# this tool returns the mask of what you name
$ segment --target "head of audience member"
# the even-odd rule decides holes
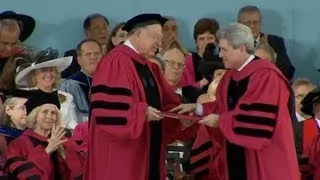
[[[20,28],[17,21],[13,19],[3,19],[5,20],[0,20],[0,56],[3,58],[5,58],[13,55],[19,48],[18,44],[19,40],[20,32]]]
[[[256,48],[254,55],[255,55],[263,59],[270,60],[272,64],[273,63],[276,63],[276,54],[274,50],[270,45],[263,43],[259,43],[259,44]]]
[[[193,36],[194,40],[195,40],[198,51],[198,54],[202,57],[205,51],[207,44],[212,43],[216,44],[217,43],[216,34],[219,28],[219,24],[218,21],[212,18],[203,18],[198,20],[194,27]]]
[[[256,6],[245,6],[241,8],[238,13],[238,22],[247,26],[250,27],[251,30],[255,39],[257,39],[260,35],[262,23],[262,15],[260,9]]]
[[[217,37],[219,41],[220,52],[219,53],[220,58],[222,58],[224,65],[226,69],[237,69],[241,67],[250,56],[250,55],[254,54],[254,41],[253,36],[249,27],[246,26],[238,23],[232,23],[217,31]]]
[[[96,41],[92,39],[85,39],[79,43],[76,49],[77,53],[77,59],[82,71],[86,74],[90,76],[93,76],[94,72],[95,72],[98,65],[102,57],[102,50],[100,44]]]
[[[6,99],[3,105],[2,104],[1,115],[1,119],[0,123],[1,127],[13,127],[21,130],[25,129],[26,125],[26,109],[25,105],[24,105],[27,100],[26,98],[18,97],[11,97],[7,99]]]
[[[100,14],[92,14],[88,16],[87,16],[83,24],[84,32],[87,38],[89,39],[93,39],[99,42],[102,47],[106,48],[107,43],[109,38],[109,23],[108,19],[104,16]]]
[[[60,58],[58,58],[58,50],[50,48],[41,51],[34,57],[29,58],[31,59],[25,58],[19,59],[17,62],[17,75],[15,79],[16,85],[24,87],[25,86],[31,88],[35,87],[40,89],[45,92],[51,92],[57,87],[60,80],[60,73],[70,65],[72,61],[72,56]]]
[[[295,108],[297,113],[301,116],[305,118],[308,118],[309,116],[301,111],[302,106],[301,101],[305,98],[307,94],[316,88],[316,85],[308,79],[306,78],[297,78],[293,83],[292,87],[295,97]]]
[[[162,31],[162,27],[167,20],[167,19],[163,17],[159,14],[141,14],[132,18],[126,22],[122,29],[123,30],[128,32],[128,38],[130,42],[138,53],[148,59],[149,58],[154,56],[159,52],[159,48],[161,47],[162,38],[163,36]]]
[[[33,131],[43,136],[47,137],[50,133],[54,125],[56,127],[61,125],[61,121],[60,106],[61,106],[59,100],[58,92],[56,91],[49,93],[44,92],[39,90],[38,92],[37,92],[27,100],[25,104],[27,115],[26,119],[27,123],[27,126],[32,129],[33,129]]]
[[[164,53],[163,57],[164,65],[164,77],[171,86],[177,86],[179,82],[183,72],[185,65],[185,57],[182,51],[177,48],[172,48],[174,49],[170,49]]]
[[[121,43],[125,42],[125,41],[127,38],[127,32],[122,30],[123,25],[124,27],[125,22],[124,22],[117,24],[113,29],[111,32],[111,33],[108,43],[107,48],[107,52],[109,52],[116,46]]]

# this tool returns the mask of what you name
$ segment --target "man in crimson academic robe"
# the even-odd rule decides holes
[[[181,113],[191,112],[195,111],[197,115],[205,117],[199,123],[207,126],[209,132],[214,146],[222,147],[219,156],[214,158],[218,158],[225,163],[225,176],[220,179],[235,180],[300,180],[300,175],[295,150],[292,124],[291,120],[295,114],[293,106],[294,100],[290,90],[290,86],[286,79],[279,70],[271,63],[253,55],[254,49],[254,40],[250,29],[244,25],[235,23],[219,30],[217,36],[219,40],[220,52],[219,56],[223,59],[225,67],[229,69],[222,79],[217,90],[217,97],[215,102],[202,105],[196,104],[183,104],[171,110]],[[213,169],[222,168],[211,165]]]
[[[166,145],[178,139],[186,139],[190,136],[196,134],[197,126],[190,126],[192,123],[183,122],[184,126],[182,128],[181,121],[174,119],[167,119],[160,116],[159,112],[168,110],[180,104],[179,98],[172,90],[164,79],[158,66],[148,61],[147,58],[155,54],[161,45],[162,33],[162,26],[167,20],[159,14],[141,14],[129,20],[128,20],[122,29],[128,32],[128,38],[123,44],[116,47],[103,58],[100,63],[93,78],[91,93],[91,113],[89,127],[89,141],[88,154],[85,175],[85,180],[129,180],[133,179],[140,180],[164,180],[166,176],[165,163],[165,159]]]

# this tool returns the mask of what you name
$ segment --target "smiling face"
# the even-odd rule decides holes
[[[42,68],[34,70],[33,76],[32,78],[35,86],[43,90],[46,89],[53,89],[54,84],[55,84],[57,79],[56,78],[58,73],[56,67],[48,67],[46,68]]]
[[[51,130],[54,124],[55,125],[57,123],[57,119],[58,115],[57,107],[55,105],[51,104],[45,104],[41,106],[37,114],[35,119],[35,123],[34,128],[36,129],[47,130]]]

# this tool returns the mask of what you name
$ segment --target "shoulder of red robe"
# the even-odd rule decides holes
[[[258,71],[264,69],[269,69],[275,72],[281,77],[282,77],[284,81],[286,81],[289,86],[291,85],[282,73],[276,66],[276,65],[267,60],[263,59],[259,59],[249,63],[248,65],[244,67],[244,69],[240,71],[232,70],[232,78],[237,81],[249,76]]]
[[[122,53],[129,56],[129,57],[138,62],[142,64],[146,64],[147,60],[146,58],[136,52],[132,49],[125,45],[121,44],[114,48],[112,52],[116,53],[117,54]]]

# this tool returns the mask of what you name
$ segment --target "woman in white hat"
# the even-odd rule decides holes
[[[60,73],[70,65],[72,61],[72,56],[68,57],[58,58],[58,51],[49,47],[48,49],[40,52],[33,58],[22,58],[17,61],[17,74],[15,80],[16,85],[20,87],[27,87],[27,89],[39,89],[43,91],[48,93],[52,92],[57,88],[60,78]],[[72,95],[62,91],[58,91],[59,95],[59,99],[61,104],[62,123],[61,126],[70,129],[74,129],[77,124],[75,108]]]

